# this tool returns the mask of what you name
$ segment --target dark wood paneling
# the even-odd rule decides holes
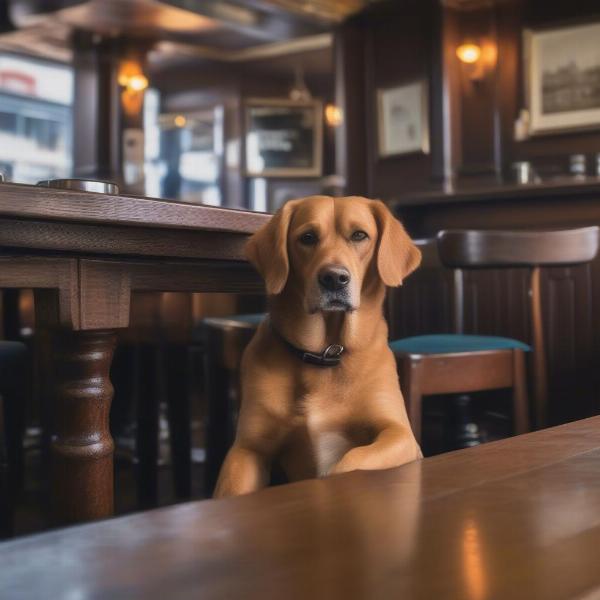
[[[422,1],[410,0],[406,2],[381,2],[341,27],[337,34],[336,75],[336,97],[345,110],[345,126],[338,139],[338,171],[347,178],[347,193],[386,198],[397,196],[400,190],[415,190],[428,186],[433,178],[441,179],[445,170],[446,152],[443,113],[444,109],[443,48],[442,35],[443,7],[431,0]],[[382,158],[378,157],[377,90],[413,82],[422,79],[428,84],[429,92],[430,154],[416,153]]]
[[[366,98],[365,27],[359,22],[353,20],[340,27],[336,33],[334,46],[335,68],[335,102],[342,109],[344,117],[342,125],[337,129],[335,155],[336,172],[345,179],[347,193],[367,195],[367,143]]]

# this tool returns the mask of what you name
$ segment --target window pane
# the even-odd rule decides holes
[[[0,169],[10,181],[34,184],[40,180],[70,176],[72,168],[72,115],[73,73],[71,68],[62,65],[0,54]]]

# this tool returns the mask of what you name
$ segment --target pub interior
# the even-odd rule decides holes
[[[500,598],[593,598],[600,589],[600,577],[590,557],[599,540],[600,372],[600,273],[600,4],[593,0],[3,0],[0,14],[0,598],[109,598],[215,597]],[[269,489],[231,500],[210,499],[239,422],[241,357],[269,308],[263,283],[243,252],[247,240],[290,200],[317,195],[381,199],[421,250],[421,266],[399,287],[387,287],[384,311],[408,419],[425,458],[391,469],[350,473],[292,483],[274,467]]]

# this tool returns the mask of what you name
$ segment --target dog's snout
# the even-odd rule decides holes
[[[336,291],[344,288],[350,283],[350,273],[346,268],[339,266],[329,266],[324,268],[319,272],[318,277],[319,284],[325,289],[329,291]]]

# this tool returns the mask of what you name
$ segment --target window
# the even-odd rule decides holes
[[[73,73],[71,67],[13,56],[0,54],[0,169],[10,181],[33,184],[40,180],[70,176],[72,167],[72,119]]]

